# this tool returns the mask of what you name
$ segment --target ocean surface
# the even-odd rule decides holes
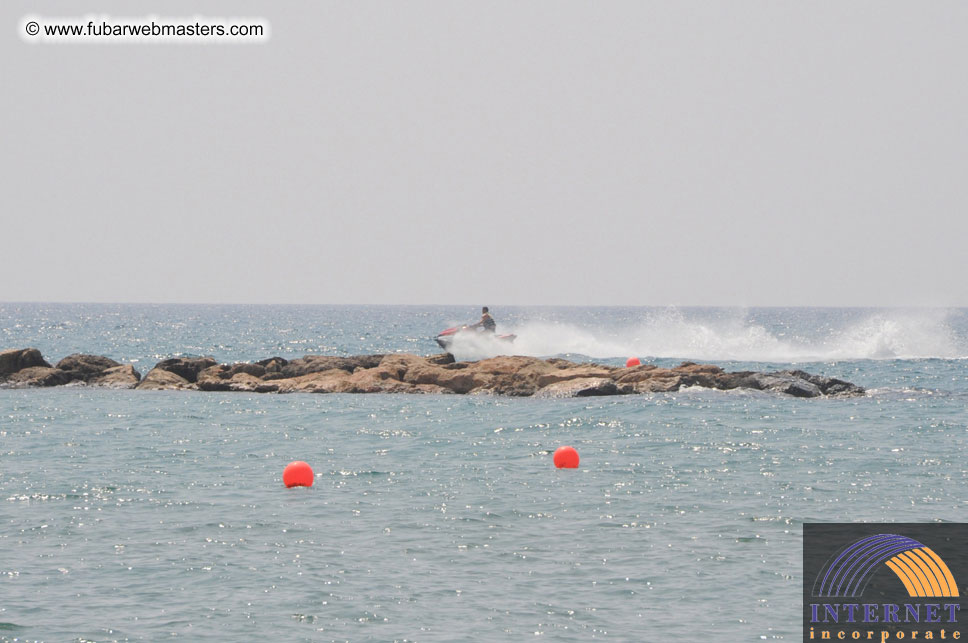
[[[517,332],[513,353],[622,364],[632,354],[663,365],[708,360],[729,369],[801,368],[868,386],[869,395],[854,399],[795,399],[761,392],[690,389],[671,394],[555,400],[471,396],[337,395],[119,391],[77,387],[0,391],[0,641],[384,641],[613,640],[618,641],[799,640],[801,636],[802,524],[809,521],[968,522],[968,310],[829,309],[491,308],[502,332]],[[432,337],[445,327],[478,319],[475,307],[232,306],[0,304],[0,348],[37,347],[51,363],[73,352],[104,354],[146,373],[157,361],[177,355],[211,355],[222,362],[316,354],[439,353]],[[286,463],[308,461],[317,474],[313,488],[285,489],[280,478]],[[568,443],[582,455],[578,470],[555,470],[551,453]]]

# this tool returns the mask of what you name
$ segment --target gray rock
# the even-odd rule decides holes
[[[158,363],[154,368],[164,370],[177,375],[192,383],[196,382],[200,372],[217,364],[216,360],[211,357],[185,357],[181,358],[171,358]]]
[[[373,368],[378,366],[383,359],[385,355],[366,355],[346,357],[308,355],[289,362],[280,370],[286,378],[299,377],[313,373],[336,369],[343,370],[351,373],[358,368]]]
[[[825,395],[831,396],[842,397],[864,395],[866,391],[863,387],[835,378],[822,378],[825,380],[821,387]]]
[[[87,382],[92,385],[110,388],[127,389],[134,388],[140,383],[140,374],[132,365],[126,364],[107,369],[97,376]]]
[[[23,369],[33,367],[43,367],[50,368],[52,365],[44,360],[39,350],[34,348],[27,348],[25,349],[13,349],[0,352],[0,378],[17,372]]]
[[[801,370],[795,370],[791,371],[784,371],[781,373],[787,373],[808,381],[818,386],[824,395],[833,396],[853,396],[862,395],[866,392],[864,388],[842,380],[834,378],[811,374]]]
[[[759,390],[768,390],[798,397],[817,397],[823,394],[819,386],[807,380],[788,372],[779,372],[766,374],[756,374],[752,377],[757,381]]]
[[[264,367],[266,373],[281,373],[282,369],[289,363],[286,359],[279,357],[272,357],[255,363],[263,367]]]
[[[216,377],[220,379],[230,379],[241,372],[261,379],[266,373],[266,367],[257,363],[236,363],[230,365],[222,364],[216,365],[208,368],[198,374],[199,380],[205,377]]]
[[[178,374],[156,367],[147,373],[143,380],[135,387],[139,390],[159,390],[182,389],[197,389],[197,386]]]
[[[122,365],[109,358],[102,356],[82,354],[74,354],[62,359],[55,367],[67,373],[71,381],[78,381],[88,382],[101,376],[108,370]]]
[[[58,386],[70,382],[70,377],[64,371],[48,366],[32,366],[20,370],[6,377],[5,382],[6,386],[17,388]]]
[[[604,396],[621,394],[633,392],[633,386],[625,385],[620,388],[612,379],[600,377],[589,377],[587,378],[578,378],[551,383],[538,390],[533,396],[542,398]]]

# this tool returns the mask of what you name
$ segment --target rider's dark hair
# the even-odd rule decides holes
[[[482,313],[488,313],[489,311],[487,306],[484,306],[482,309]]]

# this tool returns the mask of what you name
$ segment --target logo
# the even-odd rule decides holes
[[[822,571],[815,584],[813,595],[818,597],[831,596],[859,597],[879,565],[883,563],[896,574],[911,597],[959,597],[957,586],[949,568],[935,552],[916,540],[896,534],[877,534],[857,541],[845,547]]]
[[[840,640],[887,641],[961,640],[961,598],[965,588],[957,583],[968,580],[968,525],[951,523],[927,524],[903,524],[809,523],[804,525],[804,641]]]

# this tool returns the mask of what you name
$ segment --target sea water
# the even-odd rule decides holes
[[[521,308],[492,307],[500,329],[519,335],[512,352],[620,364],[631,354],[668,366],[684,359],[712,361],[730,369],[794,367],[847,379],[870,389],[865,398],[797,399],[762,392],[689,389],[670,394],[553,400],[443,395],[293,395],[109,390],[80,387],[0,391],[0,641],[474,640],[797,640],[801,637],[802,525],[805,521],[966,521],[968,481],[963,454],[968,442],[968,310]],[[0,348],[38,347],[50,362],[74,352],[103,354],[147,372],[161,358],[210,354],[223,363],[308,354],[434,353],[436,331],[477,318],[472,307],[180,306],[0,304]],[[282,468],[296,458],[309,462],[317,473],[313,488],[285,489]],[[550,453],[567,443],[582,455],[578,470],[555,470]]]

